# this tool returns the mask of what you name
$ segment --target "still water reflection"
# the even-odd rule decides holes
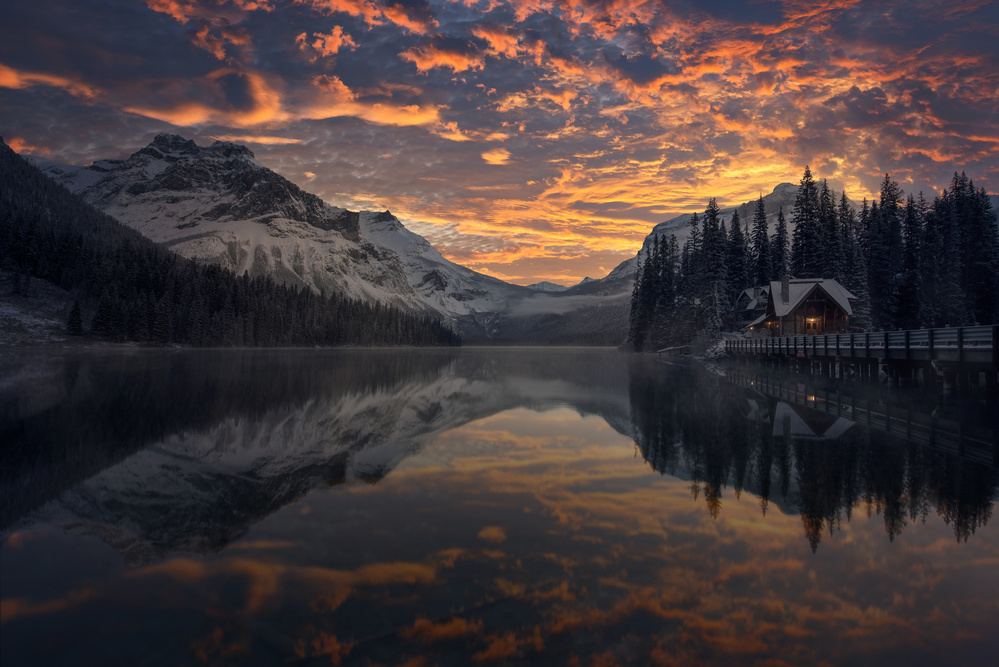
[[[0,364],[0,638],[2,664],[336,664],[385,665],[550,664],[990,664],[999,648],[999,536],[989,523],[997,494],[993,408],[981,402],[941,403],[933,396],[877,392],[869,387],[813,386],[802,379],[737,370],[723,374],[595,350],[373,351],[140,352],[9,359]]]

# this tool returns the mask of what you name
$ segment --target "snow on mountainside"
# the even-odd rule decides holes
[[[259,164],[247,148],[220,141],[205,149],[174,135],[158,135],[150,145],[123,161],[102,160],[89,167],[68,167],[35,160],[42,170],[93,205],[155,241],[187,257],[224,266],[239,274],[270,275],[280,282],[344,293],[355,298],[379,300],[409,309],[418,309],[422,305],[409,287],[397,257],[360,239],[358,214],[330,206]]]
[[[88,167],[66,166],[35,158],[35,163],[52,178],[108,214],[185,257],[225,266],[238,274],[269,275],[279,282],[391,304],[412,311],[433,312],[456,325],[467,338],[483,338],[491,336],[490,322],[513,301],[534,292],[450,263],[421,237],[409,231],[390,212],[354,212],[329,205],[259,163],[248,148],[223,141],[204,148],[178,136],[162,134],[126,160],[101,160]]]
[[[542,281],[527,286],[528,288],[538,292],[558,293],[567,290],[568,288],[562,285],[546,281]]]
[[[458,265],[446,259],[424,238],[405,228],[403,224],[388,212],[374,214],[363,210],[360,214],[360,233],[362,238],[383,249],[391,251],[400,259],[409,283],[422,303],[451,320],[458,322],[464,334],[482,332],[486,338],[494,337],[497,331],[493,323],[496,314],[505,311],[511,303],[531,295],[532,291],[527,288],[511,284]]]

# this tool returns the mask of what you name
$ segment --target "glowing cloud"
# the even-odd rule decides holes
[[[481,154],[482,159],[488,164],[495,165],[503,165],[508,163],[510,156],[510,151],[503,149],[492,149]]]
[[[414,47],[400,53],[399,57],[413,63],[421,73],[436,68],[447,68],[456,73],[468,70],[482,70],[485,64],[483,55],[467,49],[442,47],[432,44],[427,44],[420,47]]]
[[[357,44],[350,35],[345,33],[342,27],[336,25],[328,34],[314,33],[309,37],[304,32],[297,35],[295,41],[301,50],[311,50],[314,54],[312,60],[313,62],[320,58],[336,55],[343,48],[357,48]]]
[[[264,145],[293,145],[302,143],[302,139],[284,137],[270,136],[242,135],[219,135],[212,138],[217,140],[238,143],[248,143]]]

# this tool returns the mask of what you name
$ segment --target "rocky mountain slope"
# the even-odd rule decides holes
[[[453,324],[466,339],[510,342],[616,344],[622,342],[627,316],[616,303],[614,317],[590,317],[588,311],[607,312],[606,298],[571,291],[545,292],[510,284],[452,263],[388,212],[350,211],[329,205],[259,163],[248,148],[222,141],[205,148],[176,135],[162,134],[125,160],[100,160],[87,167],[63,165],[36,158],[35,163],[52,178],[103,211],[185,257],[225,266],[238,274],[269,275],[279,282],[395,305],[411,311],[431,313]],[[575,298],[548,301],[564,295]]]

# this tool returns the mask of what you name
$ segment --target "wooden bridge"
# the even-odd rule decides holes
[[[865,396],[838,387],[834,390],[809,387],[792,379],[775,377],[736,369],[727,374],[728,380],[734,384],[757,392],[768,397],[837,417],[841,417],[871,429],[991,467],[999,467],[999,434],[994,425],[970,424],[960,418],[937,417],[912,408],[903,397],[893,401],[892,395]]]
[[[786,362],[790,364],[816,363],[824,374],[835,375],[850,366],[859,376],[876,377],[877,369],[883,365],[890,378],[897,382],[909,376],[914,382],[921,371],[925,382],[938,376],[962,384],[978,384],[984,374],[986,385],[995,390],[999,365],[999,325],[899,331],[742,339],[724,341],[727,354],[739,357],[752,357],[777,363]]]

